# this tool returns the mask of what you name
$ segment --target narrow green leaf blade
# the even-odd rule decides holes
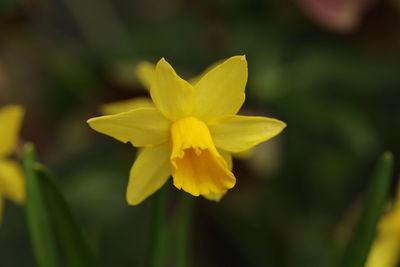
[[[167,189],[164,185],[159,191],[154,194],[153,198],[152,217],[151,221],[150,238],[149,250],[147,266],[152,267],[160,267],[165,266],[165,262],[167,250],[166,243],[166,211]]]
[[[373,174],[370,186],[369,186],[365,201],[363,210],[357,227],[349,244],[345,254],[342,266],[347,267],[363,267],[368,256],[370,248],[375,236],[377,223],[378,223],[381,213],[386,201],[393,169],[393,155],[389,152],[385,152],[380,159]]]
[[[193,197],[185,193],[181,195],[180,205],[180,209],[177,226],[178,224],[177,239],[177,243],[176,247],[177,251],[176,263],[176,267],[186,267],[191,266],[190,262],[191,256],[190,235],[193,218],[194,201]]]
[[[26,210],[28,226],[30,233],[33,249],[38,267],[54,267],[58,266],[57,261],[57,252],[49,215],[43,198],[43,194],[40,183],[38,179],[36,171],[34,170],[36,162],[35,161],[35,152],[32,144],[27,144],[24,149],[23,166],[25,174],[26,186]]]
[[[42,166],[38,165],[36,168],[36,172],[41,184],[45,199],[50,212],[53,225],[58,242],[63,253],[63,258],[66,262],[67,266],[82,267],[87,267],[94,266],[94,258],[87,244],[82,231],[71,211],[56,182],[47,170]]]

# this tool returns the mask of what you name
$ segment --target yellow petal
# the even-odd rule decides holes
[[[227,164],[228,169],[231,171],[232,171],[233,164],[232,163],[232,153],[221,149],[218,149],[219,154],[222,156]]]
[[[110,136],[122,142],[130,142],[135,146],[157,145],[168,140],[170,122],[164,118],[158,110],[149,108],[141,108],[118,114],[98,117],[87,120],[90,127],[99,132]]]
[[[398,231],[400,222],[400,209],[399,211],[397,206],[392,206],[390,210],[385,214],[382,216],[379,222],[378,228],[380,233],[383,235],[391,234],[392,233]]]
[[[250,158],[254,153],[254,150],[253,149],[250,149],[246,150],[235,153],[234,154],[233,156],[237,159],[242,159],[242,160]]]
[[[250,149],[250,148],[275,136],[281,132],[285,128],[286,124],[281,121],[275,119],[264,117],[254,117],[233,115],[235,116],[227,116],[216,121],[215,124],[209,126],[212,137],[217,147],[232,152],[239,152]]]
[[[152,82],[154,79],[155,69],[155,65],[152,63],[146,61],[142,61],[144,62],[139,63],[136,68],[136,73],[139,80],[148,91],[150,90]]]
[[[172,124],[171,129],[172,151],[171,158],[171,162],[173,166],[173,170],[172,174],[175,186],[195,196],[212,194],[213,193],[223,193],[235,185],[235,177],[229,169],[227,163],[224,159],[218,152],[213,143],[208,129],[205,123],[193,117],[188,117]]]
[[[0,123],[1,127],[0,134],[0,155],[8,155],[15,149],[18,139],[18,135],[20,130],[22,119],[24,114],[24,110],[21,106],[17,105],[10,105],[4,107],[0,109]]]
[[[17,162],[10,160],[0,160],[0,195],[8,198],[18,204],[22,204],[25,200],[25,188],[23,176],[23,173],[20,166]]]
[[[134,163],[130,173],[130,178],[127,191],[127,200],[130,205],[137,205],[161,187],[167,180],[171,174],[171,166],[169,158],[171,151],[169,143],[164,144],[153,147],[144,148],[139,154],[135,162]]]
[[[205,198],[211,201],[219,202],[222,198],[227,192],[226,190],[225,192],[221,193],[212,193],[205,195],[203,195]]]
[[[145,108],[154,108],[154,105],[150,98],[144,97],[139,97],[135,98],[121,101],[118,101],[102,105],[101,108],[100,112],[104,115],[112,115],[120,113],[129,111],[134,109]]]
[[[207,122],[213,119],[226,115],[233,115],[237,113],[245,100],[245,87],[247,80],[247,62],[245,56],[236,56],[228,59],[205,74],[195,86],[195,93],[193,107],[193,115]]]
[[[218,149],[219,154],[222,156],[227,164],[228,169],[231,171],[233,166],[232,163],[232,153],[224,150]],[[222,198],[227,192],[226,190],[225,192],[221,193],[211,193],[206,195],[202,195],[207,199],[213,201],[219,202]]]
[[[398,234],[393,233],[388,235],[378,235],[374,242],[367,260],[365,267],[396,267],[400,259],[400,242]]]
[[[179,77],[169,63],[163,58],[158,62],[156,67],[155,78],[152,84],[151,91],[151,96],[155,105],[164,115],[166,117],[171,120],[175,120],[186,117],[191,113],[192,109],[193,93],[194,89],[189,83]]]

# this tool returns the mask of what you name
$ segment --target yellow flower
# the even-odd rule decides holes
[[[25,193],[23,175],[20,165],[15,161],[8,158],[14,151],[18,140],[18,136],[24,112],[22,107],[15,105],[10,105],[0,109],[0,123],[1,127],[0,136],[0,220],[1,222],[4,203],[3,197],[7,198],[18,204],[22,204],[25,199]]]
[[[121,142],[130,142],[137,147],[143,147],[131,169],[127,193],[127,200],[129,204],[134,205],[138,204],[161,187],[172,174],[174,186],[196,196],[201,195],[213,200],[218,200],[230,189],[235,185],[236,178],[231,171],[231,153],[244,151],[280,133],[286,125],[279,120],[263,117],[249,117],[235,115],[242,105],[245,99],[244,91],[247,80],[247,62],[244,56],[235,56],[216,66],[202,76],[198,82],[193,85],[179,77],[167,61],[163,58],[157,63],[153,78],[148,80],[151,84],[150,94],[155,107],[138,108],[113,115],[99,117],[88,120],[89,125],[95,130],[113,137]]]
[[[377,235],[373,244],[367,260],[366,267],[396,267],[400,261],[400,186],[397,195],[396,200],[393,205],[389,210],[387,214],[383,215],[379,222]]]

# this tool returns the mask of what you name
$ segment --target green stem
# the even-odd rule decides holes
[[[148,267],[160,267],[164,265],[165,261],[165,248],[166,226],[165,211],[166,203],[167,189],[168,188],[164,187],[154,194],[153,201],[153,206],[151,222],[150,243],[148,259]]]
[[[188,194],[184,193],[182,196],[180,206],[180,212],[178,220],[177,245],[177,252],[176,267],[185,267],[190,266],[189,262],[190,256],[190,247],[188,244],[191,228],[193,213],[194,202],[193,197]]]
[[[57,254],[54,235],[45,201],[43,198],[43,194],[37,174],[35,170],[36,161],[35,156],[35,150],[33,144],[26,144],[24,148],[23,165],[25,174],[26,192],[26,210],[28,226],[30,232],[31,242],[38,267],[54,267],[58,266]]]

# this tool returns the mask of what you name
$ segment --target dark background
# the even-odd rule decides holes
[[[234,160],[234,171],[238,179],[237,186],[226,195],[219,204],[196,197],[191,239],[191,266],[333,266],[357,216],[361,200],[377,157],[386,149],[392,150],[398,163],[400,147],[400,6],[398,1],[388,1],[238,0],[234,1],[224,0],[152,0],[148,1],[98,0],[0,0],[0,105],[15,103],[24,105],[27,111],[21,138],[36,144],[41,161],[49,167],[59,179],[66,197],[82,225],[90,243],[103,266],[144,266],[146,255],[152,197],[136,207],[129,207],[124,199],[130,168],[135,156],[135,149],[91,130],[86,123],[87,119],[99,115],[100,104],[147,94],[136,78],[134,70],[137,63],[143,60],[154,62],[164,56],[183,77],[192,77],[215,61],[235,55],[245,54],[249,64],[249,81],[246,89],[247,101],[241,113],[263,115],[282,119],[288,126],[281,135],[255,149],[249,158]],[[27,230],[24,209],[8,201],[0,231],[0,266],[35,266]],[[179,199],[182,194],[168,182],[168,223],[169,247],[173,247],[177,227],[175,221]],[[174,250],[169,253],[169,266],[174,266]]]

